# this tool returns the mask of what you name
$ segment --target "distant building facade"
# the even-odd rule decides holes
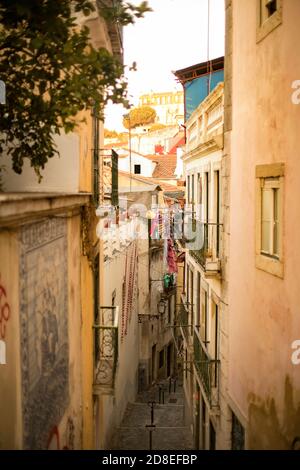
[[[222,375],[222,345],[221,338],[223,329],[222,310],[222,290],[221,263],[222,253],[221,170],[223,150],[223,114],[224,104],[223,83],[219,83],[215,89],[208,95],[194,111],[186,122],[186,133],[187,143],[182,149],[183,170],[186,183],[185,231],[184,235],[185,247],[184,286],[177,318],[180,327],[181,339],[184,376],[184,387],[188,418],[193,430],[195,448],[214,450],[218,446],[217,438],[223,425],[224,391],[226,387],[226,380]]]
[[[173,125],[178,124],[183,122],[184,113],[183,92],[181,91],[176,91],[172,92],[155,92],[142,95],[139,99],[139,106],[149,106],[155,109],[157,116],[157,122],[166,125]]]

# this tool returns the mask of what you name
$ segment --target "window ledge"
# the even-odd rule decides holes
[[[258,18],[257,22],[256,41],[258,43],[261,41],[276,28],[282,23],[282,6],[281,1],[278,0],[278,10],[272,15],[263,23],[261,25],[260,21],[259,10],[259,6],[258,9]]]
[[[284,266],[282,261],[262,255],[263,254],[257,254],[256,257],[256,268],[260,269],[273,275],[283,279],[284,275]]]

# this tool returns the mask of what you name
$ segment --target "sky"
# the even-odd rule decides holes
[[[224,0],[147,0],[153,11],[146,14],[144,18],[138,19],[134,25],[130,25],[124,28],[124,64],[130,66],[133,62],[137,62],[137,72],[130,72],[126,66],[126,75],[129,82],[129,97],[133,106],[138,105],[138,97],[142,94],[154,91],[170,91],[183,88],[176,81],[172,71],[187,67],[208,60],[208,1],[210,6],[209,60],[224,55],[224,38],[225,34],[224,17]],[[122,117],[127,111],[120,106],[111,105],[106,108],[106,117],[105,128],[123,131]],[[133,3],[140,3],[138,0]]]

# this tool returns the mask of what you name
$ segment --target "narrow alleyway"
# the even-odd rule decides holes
[[[185,424],[183,393],[182,384],[176,383],[176,389],[174,393],[174,381],[171,388],[169,381],[163,381],[154,386],[149,390],[139,394],[135,403],[129,404],[125,413],[121,426],[118,428],[113,440],[112,449],[117,450],[146,450],[150,449],[150,439],[149,426],[151,423],[151,402],[155,402],[153,409],[153,421],[155,426],[152,433],[152,450],[193,450],[191,430]]]

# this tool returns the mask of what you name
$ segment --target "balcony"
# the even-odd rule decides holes
[[[184,339],[188,347],[192,345],[191,328],[192,328],[189,324],[189,311],[188,304],[182,300],[181,305],[180,303],[179,310],[177,316],[177,322],[180,327],[181,334]]]
[[[197,221],[193,221],[197,224],[195,230],[198,238],[197,243],[194,243],[196,249],[190,249],[189,254],[198,262],[205,272],[206,277],[215,277],[220,275],[221,267],[220,258],[221,234],[222,224],[216,223],[205,223]],[[196,248],[196,245],[201,245],[201,248]]]
[[[118,357],[118,324],[119,320],[118,307],[100,307],[98,322],[93,326],[94,332],[94,393],[113,393]]]
[[[209,96],[200,104],[190,117],[186,124],[187,143],[184,150],[184,154],[191,154],[200,147],[206,147],[223,148],[223,136],[224,110],[223,83],[219,83]]]
[[[206,397],[209,402],[211,407],[219,407],[219,375],[220,361],[216,359],[212,359],[208,353],[206,348],[200,337],[198,332],[195,328],[194,333],[194,365],[198,376],[202,385]]]

